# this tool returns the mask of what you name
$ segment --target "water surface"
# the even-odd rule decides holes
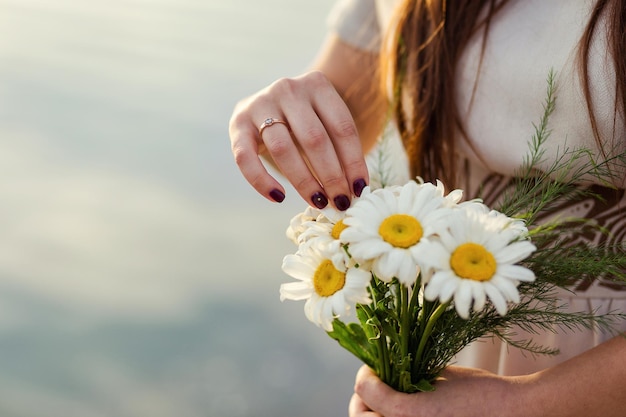
[[[278,302],[278,286],[287,279],[279,269],[282,256],[293,249],[283,236],[287,220],[304,206],[292,194],[284,205],[275,205],[256,195],[237,173],[229,149],[226,124],[235,101],[281,76],[297,74],[308,65],[325,33],[325,16],[332,2],[222,0],[0,0],[0,415],[8,417],[175,416],[293,416],[344,415],[357,363],[303,317],[302,304]]]

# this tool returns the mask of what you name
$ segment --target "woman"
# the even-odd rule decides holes
[[[553,69],[557,75],[557,107],[550,119],[551,136],[545,147],[544,163],[548,166],[564,148],[588,147],[601,159],[626,151],[624,112],[626,105],[626,2],[620,0],[587,2],[566,0],[493,0],[437,1],[343,0],[335,7],[330,20],[331,32],[311,72],[295,78],[284,78],[238,104],[230,123],[233,155],[244,176],[260,194],[279,202],[285,198],[284,189],[264,168],[259,155],[273,163],[306,201],[320,209],[330,203],[341,211],[349,208],[351,195],[359,195],[369,178],[362,154],[372,147],[391,112],[411,160],[413,174],[465,189],[469,198],[479,195],[489,204],[495,200],[526,155],[534,124],[541,117],[548,73]],[[557,357],[534,358],[492,342],[475,343],[460,354],[456,363],[467,367],[452,366],[443,374],[434,393],[400,394],[385,385],[365,366],[359,371],[350,408],[350,416],[624,416],[626,410],[626,338],[592,331],[538,335],[533,340],[561,349]],[[604,182],[590,180],[591,187],[606,199],[563,203],[558,213],[592,217],[611,231],[612,244],[625,241],[626,177],[623,164],[615,163]],[[561,295],[573,310],[626,311],[626,287],[601,280],[579,280],[571,283],[575,293]],[[603,238],[593,234],[570,238],[596,241]]]

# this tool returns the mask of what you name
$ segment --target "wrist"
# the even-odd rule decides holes
[[[506,416],[515,417],[523,417],[546,416],[545,409],[541,405],[545,391],[542,392],[541,381],[539,374],[524,375],[504,377],[508,383],[506,403]]]

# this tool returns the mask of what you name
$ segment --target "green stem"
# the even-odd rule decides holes
[[[447,303],[439,304],[438,306],[430,316],[423,331],[418,348],[416,355],[416,360],[421,360],[425,348],[428,340],[435,324],[439,318],[447,308],[451,302],[445,302]]]
[[[388,384],[392,383],[390,382],[391,373],[389,359],[389,355],[387,347],[386,338],[383,333],[381,328],[381,332],[379,336],[377,341],[379,349],[381,353],[380,358],[381,356],[381,363],[380,376],[381,380]]]
[[[378,334],[372,335],[370,332],[370,337],[376,337],[376,343],[379,353],[378,357],[379,359],[377,373],[381,380],[389,384],[389,378],[391,374],[389,362],[389,355],[387,347],[386,338],[382,326],[378,326],[377,329]],[[376,309],[377,309],[379,293],[377,288],[370,287],[371,291],[373,308],[368,308],[365,310],[369,320],[379,321],[376,315]]]
[[[418,280],[414,285],[412,289],[412,292],[408,311],[411,316],[411,318],[416,317],[415,315],[416,307],[418,306],[418,302],[419,294],[421,290],[420,281],[419,277]]]
[[[413,299],[409,294],[409,288],[404,285],[400,285],[400,301],[401,305],[400,320],[400,331],[402,370],[397,377],[408,371],[410,375],[411,371],[412,361],[409,357],[409,347],[411,336],[411,326],[412,310],[411,306]],[[398,383],[400,391],[405,392],[409,392],[411,381],[407,381],[405,377],[401,377]],[[405,386],[408,382],[409,386]]]
[[[402,344],[401,347],[402,357],[405,358],[408,356],[409,349],[410,331],[410,308],[409,289],[404,285],[400,285],[400,301],[401,305],[400,307],[401,311],[400,312],[400,339]]]
[[[411,291],[410,300],[408,310],[406,315],[412,324],[414,320],[419,320],[419,310],[422,308],[419,304],[419,295],[421,288],[419,285],[419,278],[417,283],[414,285]],[[420,328],[420,323],[417,322],[410,326],[409,335],[409,343],[414,338],[413,334],[416,330]],[[409,345],[409,350],[415,349],[414,343]]]

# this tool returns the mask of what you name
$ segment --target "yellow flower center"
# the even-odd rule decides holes
[[[345,286],[345,273],[336,269],[330,260],[324,260],[318,267],[313,277],[313,284],[317,294],[322,297],[328,297],[334,294]]]
[[[452,269],[458,277],[479,281],[485,281],[490,280],[495,273],[496,269],[496,262],[494,256],[481,245],[474,243],[466,243],[459,246],[452,254],[450,260],[450,265]]]
[[[386,218],[381,224],[378,231],[380,236],[387,242],[395,247],[408,248],[419,242],[423,235],[423,230],[419,221],[410,215],[402,214],[395,214]]]
[[[339,240],[341,232],[347,228],[348,226],[344,224],[343,220],[339,220],[333,227],[331,231],[331,235],[334,239]]]

